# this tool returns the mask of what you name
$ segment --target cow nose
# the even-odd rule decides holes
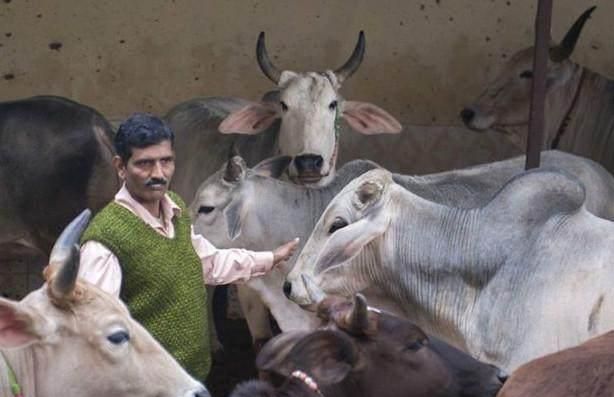
[[[323,160],[322,156],[313,154],[303,154],[305,155],[296,156],[294,160],[296,168],[299,174],[309,172],[315,173],[319,173],[321,169],[323,164]]]
[[[290,298],[291,292],[292,290],[292,286],[291,282],[287,281],[286,280],[283,284],[283,291],[286,297],[289,298]]]
[[[475,116],[475,111],[469,108],[463,108],[461,112],[460,111],[460,116],[464,123],[468,123],[472,121]]]

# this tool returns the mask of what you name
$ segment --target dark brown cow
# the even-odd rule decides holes
[[[416,326],[408,321],[377,310],[369,309],[363,296],[358,293],[352,302],[335,298],[327,298],[318,305],[318,315],[326,325],[314,331],[300,331],[281,334],[266,344],[256,360],[258,368],[284,377],[285,381],[278,390],[264,381],[252,381],[239,385],[231,397],[264,396],[297,396],[427,397],[495,396],[502,384],[499,371],[496,367],[479,362],[466,354],[434,338],[429,338]]]
[[[547,397],[609,397],[614,395],[614,330],[572,348],[567,349],[531,361],[518,368],[512,375],[500,392],[497,397],[528,397],[532,396]]]
[[[96,211],[107,203],[118,189],[118,181],[111,162],[113,153],[112,144],[113,129],[107,120],[94,109],[61,97],[39,96],[26,99],[0,103],[0,222],[0,248],[5,259],[8,248],[23,246],[48,256],[54,242],[66,224],[78,214],[80,210],[87,207]]]

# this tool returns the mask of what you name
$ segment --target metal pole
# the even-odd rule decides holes
[[[551,23],[552,4],[552,0],[538,0],[538,4],[537,15],[535,21],[535,39],[533,63],[533,73],[531,95],[528,136],[527,143],[527,152],[525,169],[535,168],[540,166],[540,156],[543,143],[543,139],[545,124],[544,119],[545,103],[546,80],[549,44],[549,35]]]

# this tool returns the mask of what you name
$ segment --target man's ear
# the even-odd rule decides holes
[[[112,160],[113,165],[119,177],[123,182],[125,179],[126,170],[125,165],[121,157],[117,155],[115,155]]]

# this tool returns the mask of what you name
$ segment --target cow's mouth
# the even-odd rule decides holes
[[[292,176],[291,177],[292,181],[297,184],[304,185],[316,184],[320,182],[324,176],[320,174],[316,173],[304,173]]]

